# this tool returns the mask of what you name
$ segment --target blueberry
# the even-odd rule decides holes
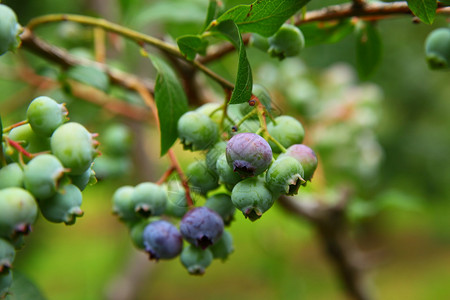
[[[80,207],[82,203],[82,195],[80,190],[75,185],[71,184],[66,184],[53,196],[47,199],[39,201],[39,207],[43,216],[50,222],[59,223],[63,222],[67,225],[72,225],[76,222],[76,218],[82,216],[83,212]]]
[[[30,191],[36,198],[41,199],[49,198],[55,194],[60,180],[64,174],[65,170],[60,161],[54,156],[50,154],[43,154],[35,157],[25,166],[24,175],[24,182],[26,189]]]
[[[130,223],[130,234],[129,232],[132,241],[135,247],[139,249],[145,250],[144,239],[143,235],[144,231],[147,226],[151,221],[148,219],[144,219],[136,223]]]
[[[9,269],[10,269],[15,258],[15,249],[13,245],[8,241],[2,238],[0,238],[0,274]]]
[[[181,234],[175,226],[169,222],[164,220],[160,220],[149,223],[145,228],[143,234],[143,238],[145,249],[145,251],[149,253],[149,257],[156,260],[163,259],[169,259],[173,258],[177,256],[181,253],[183,246],[183,242]]]
[[[133,140],[132,134],[129,128],[122,124],[111,124],[105,131],[102,136],[102,145],[106,150],[109,154],[118,156],[127,154],[131,149],[132,144]]]
[[[0,189],[6,188],[9,187],[23,187],[23,181],[24,173],[22,169],[18,163],[11,163],[7,165],[0,169]]]
[[[180,223],[180,229],[181,233],[186,240],[194,246],[204,249],[213,244],[221,237],[224,227],[224,223],[220,215],[214,211],[206,207],[195,207],[185,214]]]
[[[275,119],[275,123],[272,122],[268,124],[267,128],[270,135],[286,148],[292,145],[302,143],[305,134],[304,129],[302,125],[299,121],[294,118],[290,116],[280,116]],[[269,145],[271,146],[273,153],[280,153],[281,150],[276,144],[269,140]]]
[[[276,57],[281,60],[287,57],[297,56],[305,46],[305,42],[304,37],[302,33],[299,28],[293,25],[289,24],[283,24],[277,32],[272,36],[268,38],[269,45],[269,49],[267,51],[272,57]]]
[[[95,143],[91,134],[85,127],[78,123],[72,122],[61,125],[56,129],[51,137],[51,149],[53,153],[62,163],[66,168],[70,168],[70,173],[76,175],[81,175],[88,169],[89,169],[92,163],[96,152],[94,147]]]
[[[426,58],[428,65],[430,69],[440,69],[444,70],[450,68],[450,28],[439,28],[434,30],[430,33],[426,39],[425,44],[425,48]]]
[[[233,244],[233,240],[231,235],[228,231],[224,230],[223,234],[220,240],[209,248],[211,251],[215,259],[220,259],[224,262],[228,257],[234,250]]]
[[[299,161],[303,168],[304,172],[304,180],[310,181],[316,169],[318,164],[318,160],[316,155],[312,149],[305,145],[301,144],[295,144],[288,148],[286,152],[283,155],[291,156],[292,157]]]
[[[239,173],[243,177],[251,177],[256,176],[264,172],[270,164],[272,160],[272,151],[268,143],[259,135],[252,133],[239,133],[230,139],[227,144],[226,153],[226,157],[229,164],[235,172]]]
[[[71,183],[78,187],[82,192],[89,184],[94,185],[97,181],[95,174],[96,175],[92,168],[92,167],[88,169],[85,172],[80,175],[70,175],[69,178],[71,179]]]
[[[2,273],[0,273],[0,299],[4,299],[4,298],[8,293],[8,291],[11,285],[12,285],[13,279],[12,271],[8,269],[9,270],[6,270]]]
[[[237,209],[241,210],[245,217],[248,218],[252,221],[259,219],[262,215],[265,212],[274,205],[275,198],[272,193],[269,189],[264,181],[259,178],[248,178],[235,185],[232,191],[231,198],[233,203]]]
[[[209,170],[213,171],[217,176],[217,169],[216,164],[218,159],[221,155],[225,153],[226,147],[226,142],[222,141],[219,141],[207,152],[206,157],[206,164]]]
[[[45,137],[38,136],[32,129],[30,124],[25,124],[12,129],[9,134],[8,137],[13,140],[20,143],[21,146],[26,150],[31,153],[35,153],[42,152],[50,150],[50,139]]]
[[[301,164],[294,158],[289,156],[282,156],[277,159],[269,168],[265,176],[267,185],[271,191],[275,194],[280,193],[278,194],[294,195],[298,193],[298,190],[301,184],[305,182],[303,178],[304,174],[304,171]]]
[[[13,187],[0,189],[0,237],[9,238],[13,238],[21,234],[27,234],[30,230],[30,228],[37,218],[38,208],[37,204],[33,196],[27,191],[21,188]]]
[[[46,137],[50,137],[55,130],[66,121],[66,117],[68,113],[67,109],[65,108],[64,104],[60,104],[51,98],[46,96],[41,96],[36,98],[32,101],[28,107],[27,112],[27,118],[31,127],[36,134],[40,136]]]
[[[234,218],[235,211],[236,209],[231,200],[231,199],[230,195],[223,193],[219,193],[221,194],[216,194],[208,198],[207,199],[204,206],[209,208],[213,210],[219,214],[222,218],[224,222],[225,225],[229,225]]]
[[[188,210],[188,206],[186,196],[186,190],[182,187],[180,183],[175,183],[173,184],[169,184],[168,196],[168,200],[166,208],[164,214],[178,218],[180,218],[184,216]]]
[[[163,187],[151,182],[144,182],[137,185],[134,189],[131,195],[131,200],[134,206],[134,210],[143,217],[146,218],[152,216],[158,216],[163,214],[165,210],[167,203],[168,199],[167,192],[164,187]]]
[[[137,214],[135,210],[135,205],[131,198],[135,187],[129,186],[122,186],[115,191],[113,195],[113,213],[118,216],[121,221],[132,223],[139,221],[141,218]]]
[[[203,150],[207,149],[213,146],[218,136],[218,126],[207,116],[201,113],[195,111],[191,111],[182,115],[178,121],[178,134],[181,142],[184,148],[192,151]]]
[[[204,249],[198,248],[192,245],[189,245],[183,249],[181,253],[180,258],[181,262],[191,275],[202,275],[205,273],[205,269],[211,264],[213,260],[213,256],[212,252],[208,249]]]
[[[6,5],[0,4],[0,56],[4,54],[9,50],[13,50],[19,47],[20,43],[19,35],[22,31],[22,27],[18,24],[17,17],[14,11]]]
[[[206,161],[202,160],[198,160],[193,162],[187,167],[186,171],[186,175],[188,179],[189,184],[192,190],[199,193],[204,195],[208,192],[215,189],[219,186],[218,182],[218,178],[216,174],[211,170],[207,166]]]
[[[232,167],[228,164],[227,159],[225,153],[218,158],[216,165],[217,171],[217,172],[219,176],[219,183],[224,184],[228,187],[232,188],[236,184],[240,181],[242,180],[242,178],[238,173],[233,171]]]

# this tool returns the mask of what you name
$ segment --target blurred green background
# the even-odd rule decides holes
[[[450,72],[429,71],[424,56],[424,41],[429,31],[446,25],[445,17],[439,15],[433,25],[414,24],[408,15],[379,21],[377,26],[383,41],[382,62],[369,82],[360,82],[355,75],[355,39],[352,34],[337,43],[307,47],[298,59],[290,59],[281,63],[250,47],[248,54],[257,82],[268,86],[280,113],[295,115],[305,124],[306,142],[319,153],[320,166],[315,180],[299,195],[333,197],[340,186],[351,186],[356,192],[347,214],[353,225],[353,234],[374,257],[375,264],[370,272],[373,291],[377,299],[450,299],[450,133]],[[152,263],[132,246],[126,227],[111,214],[111,196],[119,186],[147,180],[157,180],[165,170],[167,159],[158,157],[158,133],[152,128],[126,121],[135,131],[135,147],[145,150],[132,153],[136,165],[127,167],[127,173],[98,183],[84,192],[83,215],[74,226],[52,224],[40,218],[16,259],[14,270],[32,280],[49,300],[104,299],[118,278],[129,271],[130,265],[137,264],[142,280],[139,284],[136,299],[346,299],[340,282],[322,250],[311,224],[287,214],[277,205],[255,223],[250,222],[237,212],[236,220],[229,229],[233,236],[235,251],[225,263],[216,260],[201,277],[189,276],[178,260]],[[204,18],[208,0],[146,1],[142,0],[102,1],[29,1],[2,1],[17,12],[21,25],[36,16],[51,13],[77,13],[99,16],[166,39],[198,31]],[[7,54],[0,59],[0,112],[4,123],[8,125],[23,119],[27,103],[43,92],[61,96],[68,104],[71,120],[83,122],[92,131],[102,132],[104,123],[124,121],[103,112],[98,108],[59,90],[45,91],[29,87],[9,73],[23,59],[43,74],[58,68],[21,49],[17,54]],[[152,66],[139,55],[137,47],[126,41],[121,51],[110,49],[108,53],[109,62],[116,67],[146,77],[153,76]],[[47,25],[37,32],[57,45],[92,55],[92,44],[88,28],[75,28],[78,39],[63,38],[67,28],[61,25]],[[232,78],[235,71],[236,55],[232,54],[211,66],[226,77]],[[350,108],[357,112],[347,119],[332,115],[333,108]],[[185,167],[199,154],[184,153],[178,144],[176,149]],[[311,1],[308,10],[343,1]],[[136,96],[112,89],[114,96],[122,95],[129,101],[138,101]],[[143,153],[151,169],[138,169]],[[227,7],[252,1],[224,1]],[[295,90],[300,85],[299,93],[307,96],[297,98]]]

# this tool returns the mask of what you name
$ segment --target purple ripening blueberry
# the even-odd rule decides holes
[[[264,172],[268,168],[272,161],[272,151],[270,146],[266,140],[260,136],[254,133],[239,133],[231,138],[227,143],[226,152],[227,163],[232,167],[234,171],[238,173],[243,177],[251,177],[256,176]]]
[[[147,225],[144,230],[143,235],[143,243],[145,247],[146,252],[148,252],[151,259],[159,260],[160,259],[169,259],[173,258],[177,256],[181,253],[183,244],[181,234],[175,226],[169,222],[164,220],[157,220]]]

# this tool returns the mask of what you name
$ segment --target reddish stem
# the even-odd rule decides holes
[[[21,153],[27,157],[32,159],[33,155],[27,151],[17,142],[10,139],[7,139],[8,144],[9,144],[16,149]]]
[[[4,132],[8,132],[15,128],[28,123],[28,120],[24,120],[24,121],[19,122],[9,126],[3,129]]]
[[[165,182],[167,181],[167,180],[170,176],[176,169],[173,165],[169,167],[166,171],[156,183],[156,184],[160,185]]]
[[[174,152],[173,153],[173,149],[169,149],[168,151],[168,155],[173,167],[176,171],[181,180],[181,182],[185,191],[187,203],[191,209],[194,205],[193,201],[190,195],[190,190],[187,179],[179,164]]]

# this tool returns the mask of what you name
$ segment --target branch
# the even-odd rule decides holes
[[[329,6],[318,10],[307,12],[302,19],[302,16],[297,16],[295,20],[295,25],[299,25],[317,21],[325,21],[338,20],[353,17],[385,17],[395,15],[413,15],[406,2],[381,3],[365,3],[362,5],[355,5],[355,1],[354,3],[348,3],[339,5]],[[447,7],[441,4],[438,5],[437,13],[450,13]]]
[[[366,257],[350,237],[348,225],[345,221],[345,213],[346,205],[349,199],[349,191],[345,190],[342,194],[342,198],[334,205],[329,206],[315,201],[306,202],[298,201],[293,197],[282,196],[278,199],[278,203],[288,212],[306,219],[311,222],[318,232],[325,252],[334,265],[348,293],[352,299],[361,300],[368,300],[372,299],[371,292],[368,286],[367,277],[365,271],[367,263]]]

